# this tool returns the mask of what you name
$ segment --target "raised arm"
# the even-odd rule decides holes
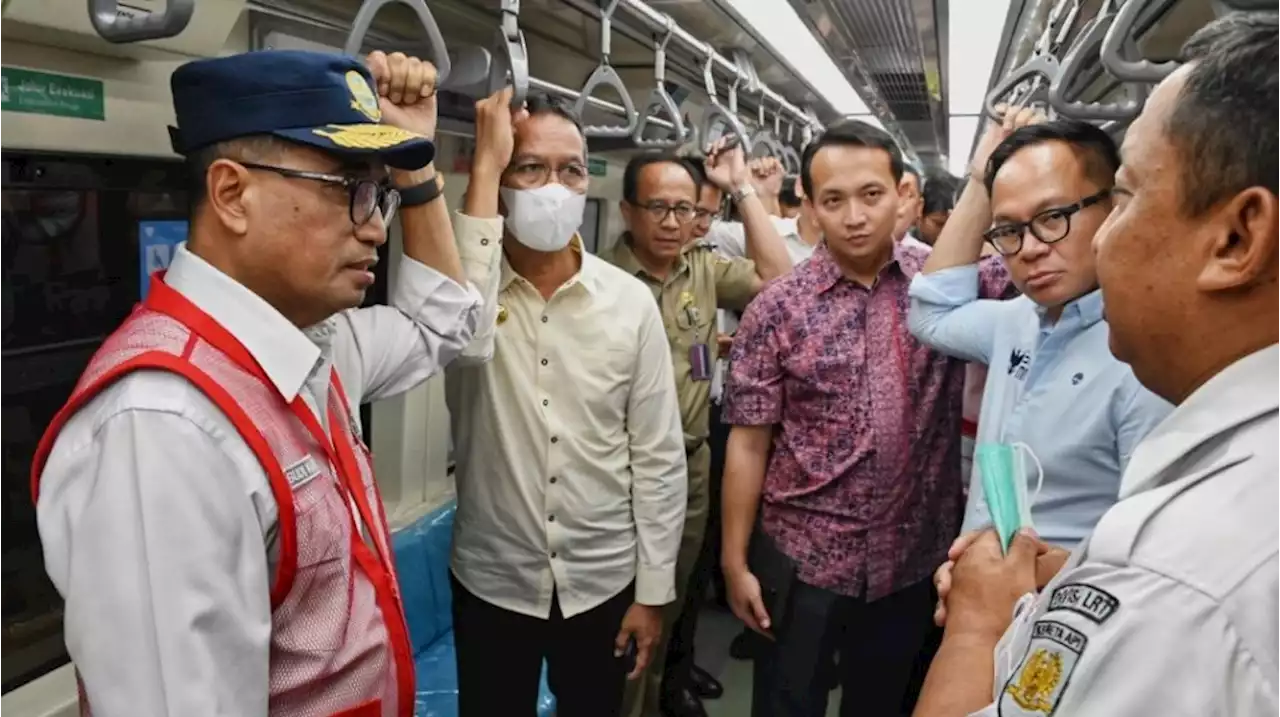
[[[509,109],[512,90],[509,86],[476,103],[476,148],[464,202],[464,210],[455,217],[459,249],[468,281],[481,291],[482,306],[475,334],[459,358],[459,364],[470,365],[484,363],[491,359],[494,351],[501,278],[501,245],[503,234],[503,220],[499,213],[498,200],[501,177],[510,161],[514,146],[514,125],[526,116],[526,111]]]
[[[345,312],[337,317],[333,338],[334,360],[352,401],[357,404],[392,396],[417,386],[463,352],[471,341],[481,318],[482,298],[477,288],[467,284],[446,202],[441,194],[425,203],[399,209],[403,234],[403,257],[393,284],[390,306],[378,306]],[[366,60],[378,84],[379,99],[387,122],[432,137],[436,127],[435,71],[429,64],[397,53],[389,57],[376,51]],[[488,228],[464,227],[477,247],[468,247],[468,265],[490,265],[499,249],[499,242],[482,243]],[[392,182],[400,188],[416,187],[431,181],[440,182],[433,163],[416,171],[393,171]]]
[[[730,196],[734,196],[739,213],[742,219],[746,256],[756,264],[750,293],[753,297],[767,282],[791,271],[792,264],[784,242],[776,227],[759,188],[752,181],[741,146],[724,149],[727,140],[722,139],[711,147],[706,162],[708,179]],[[773,200],[776,205],[776,193]]]

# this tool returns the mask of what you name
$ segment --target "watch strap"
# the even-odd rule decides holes
[[[436,199],[442,194],[443,184],[440,175],[436,174],[429,179],[419,184],[404,188],[398,188],[401,207],[412,207],[426,204]]]

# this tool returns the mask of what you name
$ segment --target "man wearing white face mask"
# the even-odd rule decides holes
[[[463,214],[457,220],[460,253],[469,280],[484,290],[485,308],[474,341],[445,374],[455,449],[458,500],[453,549],[453,609],[461,717],[532,714],[544,658],[559,717],[608,717],[618,713],[626,677],[641,674],[661,632],[661,607],[675,599],[675,567],[686,507],[686,458],[670,352],[658,308],[643,283],[583,250],[577,231],[582,219],[588,180],[580,121],[565,104],[531,97],[526,111],[510,112],[510,89],[477,103],[477,147]],[[471,261],[490,242],[501,242],[503,251],[492,261]]]

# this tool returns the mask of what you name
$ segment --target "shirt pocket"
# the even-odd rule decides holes
[[[286,651],[312,653],[330,653],[340,649],[350,612],[351,560],[351,520],[344,493],[331,473],[323,471],[293,487],[296,533],[296,571],[292,587],[276,614],[289,616],[297,624],[276,634],[273,641]],[[305,614],[305,628],[299,623]]]

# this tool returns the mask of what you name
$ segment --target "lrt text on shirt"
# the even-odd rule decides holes
[[[907,331],[908,285],[929,254],[900,243],[870,289],[843,278],[825,244],[790,274],[768,285],[748,308],[735,338],[723,418],[732,425],[776,425],[772,449],[763,489],[761,519],[764,530],[797,565],[798,576],[805,583],[841,594],[875,600],[927,578],[945,558],[946,549],[957,534],[963,503],[960,469],[961,405],[965,365],[917,342]],[[1001,260],[993,258],[981,263],[982,294],[992,297],[1008,296],[1012,286]]]

